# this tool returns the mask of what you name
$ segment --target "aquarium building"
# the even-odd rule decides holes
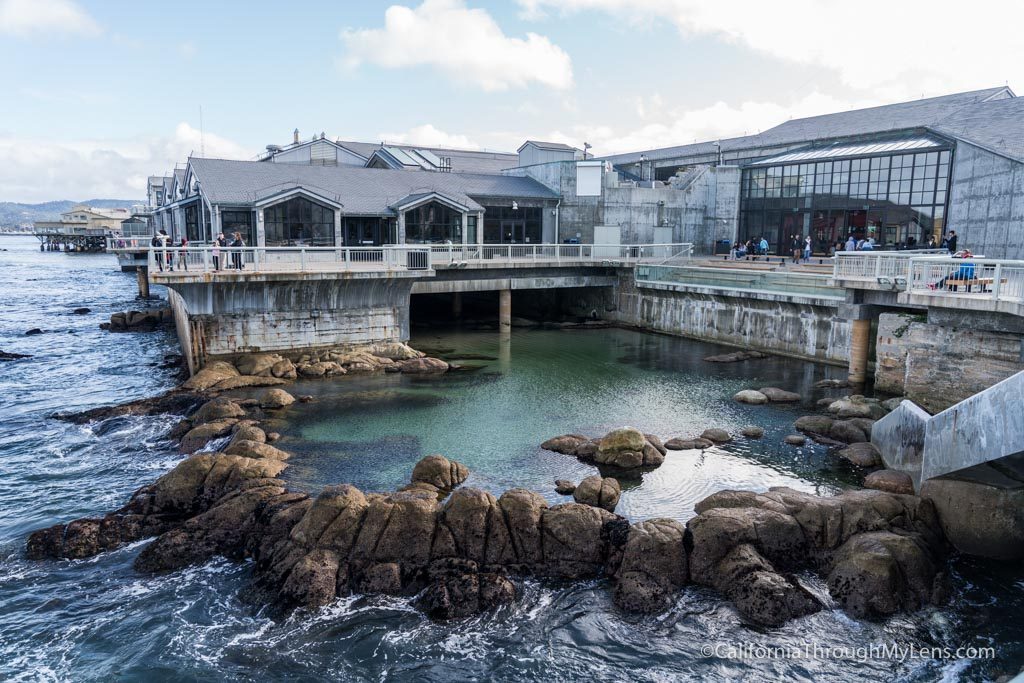
[[[819,254],[852,235],[888,248],[924,246],[955,230],[962,245],[993,258],[1024,258],[1024,103],[1006,86],[793,120],[758,134],[589,159],[575,146],[529,139],[514,154],[331,140],[322,134],[300,141],[297,130],[289,145],[268,145],[266,152],[250,162],[193,158],[169,175],[150,178],[155,227],[194,242],[208,241],[219,232],[239,232],[247,244],[265,246],[360,246],[413,243],[519,244],[565,242],[616,244],[692,242],[697,253],[709,253],[732,241],[765,238],[778,253],[784,253],[792,236],[810,236]]]

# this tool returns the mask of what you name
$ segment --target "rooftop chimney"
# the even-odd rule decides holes
[[[296,128],[293,132],[293,143],[298,145],[299,141],[299,130]]]

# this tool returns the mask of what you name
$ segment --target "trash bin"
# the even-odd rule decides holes
[[[716,241],[714,249],[714,255],[728,255],[731,250],[732,240],[724,239]]]

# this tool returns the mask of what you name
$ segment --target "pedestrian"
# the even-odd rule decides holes
[[[948,249],[950,253],[955,254],[957,251],[957,247],[958,237],[955,230],[951,230],[949,234],[948,243]]]
[[[846,242],[845,247],[845,251],[857,251],[857,243],[855,239],[853,234],[850,234]]]
[[[810,235],[806,235],[804,242],[803,253],[803,258],[805,262],[809,262],[811,258],[812,252],[812,239]]]
[[[151,242],[151,247],[155,250],[154,257],[160,271],[163,272],[163,255],[159,250],[162,246],[162,241],[159,233],[153,235]]]
[[[226,241],[224,237],[223,232],[219,232],[213,242],[211,253],[215,270],[216,271],[220,271],[220,262],[221,248],[226,245]]]
[[[234,268],[238,270],[243,270],[243,256],[242,249],[245,245],[240,233],[241,232],[234,232],[234,239],[230,246],[233,248],[232,256],[234,263]]]
[[[187,265],[188,257],[188,245],[189,243],[187,237],[183,236],[180,242],[178,256],[178,261],[182,268],[187,271],[188,269]]]
[[[793,234],[790,238],[789,245],[789,249],[790,255],[794,264],[799,263],[802,246],[797,235]]]
[[[769,250],[769,246],[768,242],[764,236],[762,236],[759,242],[758,249],[758,253],[762,255],[767,255]]]
[[[952,280],[958,283],[966,283],[969,292],[973,280],[975,279],[976,268],[974,263],[966,262],[950,274],[933,284],[928,284],[929,290],[935,290],[947,288],[947,281]],[[964,250],[953,254],[952,258],[965,259],[973,258],[973,254],[968,250]],[[951,291],[956,291],[960,284],[948,286]]]
[[[934,249],[936,248],[934,236],[929,236],[929,237],[925,246],[926,249]]]

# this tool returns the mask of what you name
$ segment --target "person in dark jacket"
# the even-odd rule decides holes
[[[949,234],[948,241],[948,248],[949,252],[955,254],[957,251],[957,247],[958,237],[955,230],[951,230]]]
[[[232,253],[233,267],[239,270],[243,270],[243,255],[242,248],[246,246],[241,236],[240,232],[234,232],[234,239],[230,245],[233,249]]]

